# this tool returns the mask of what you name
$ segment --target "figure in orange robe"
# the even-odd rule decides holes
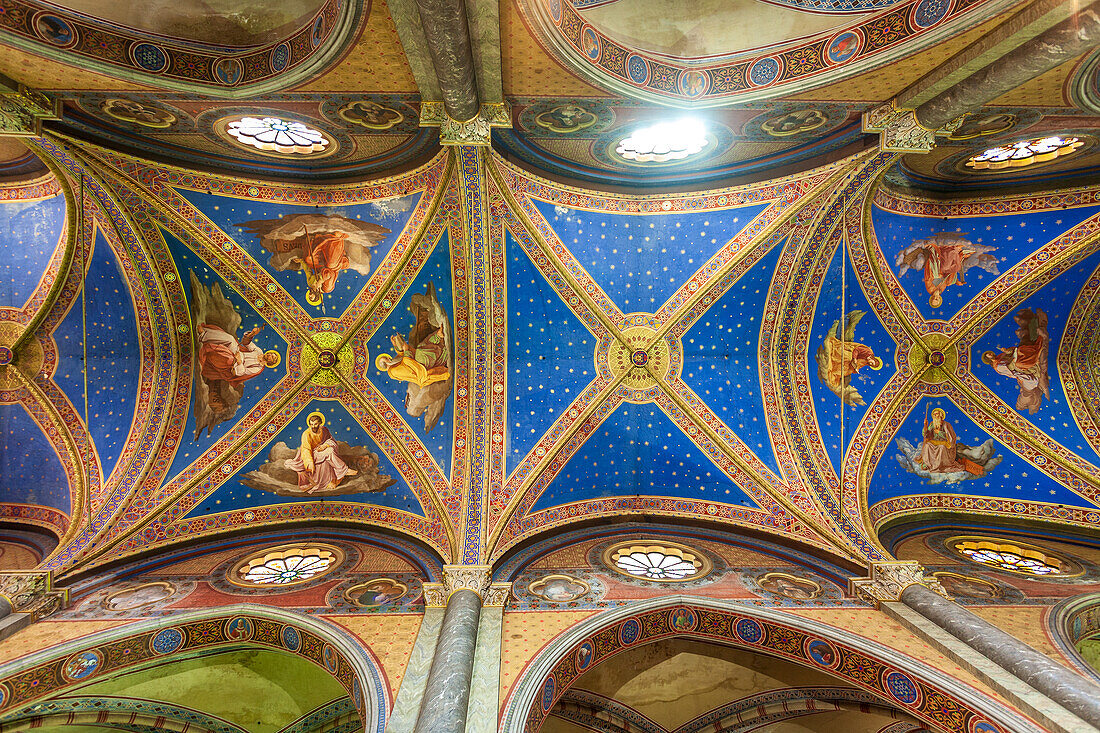
[[[965,471],[976,477],[985,476],[985,469],[973,461],[957,454],[957,436],[951,425],[945,421],[945,410],[936,407],[931,414],[931,422],[926,418],[924,423],[920,462],[923,468],[932,473],[942,473],[947,474]]]
[[[304,244],[294,243],[293,248],[301,247],[305,256],[292,258],[288,263],[293,267],[303,272],[306,278],[307,288],[307,302],[313,305],[320,304],[323,294],[331,293],[334,289],[340,272],[350,268],[351,263],[346,251],[347,233],[337,231],[307,235]]]

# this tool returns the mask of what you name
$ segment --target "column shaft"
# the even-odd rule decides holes
[[[478,594],[468,589],[458,589],[449,597],[414,733],[463,733],[465,728],[482,601]]]
[[[921,585],[910,585],[900,595],[901,602],[1049,698],[1092,725],[1100,728],[1100,686],[1077,674],[964,608]]]
[[[936,130],[962,114],[976,109],[993,99],[1097,46],[1100,41],[1100,17],[1095,10],[1087,8],[1058,24],[919,106],[915,112],[917,121],[927,129]]]

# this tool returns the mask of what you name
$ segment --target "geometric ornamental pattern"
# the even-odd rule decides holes
[[[630,541],[613,546],[605,551],[604,560],[609,567],[625,575],[641,579],[662,582],[679,582],[698,578],[707,574],[711,568],[710,563],[699,553],[686,547],[668,544],[656,545],[645,545]]]
[[[1084,145],[1084,141],[1075,137],[1050,136],[1042,138],[1035,138],[988,149],[978,155],[973,156],[967,160],[966,167],[976,170],[995,170],[1028,166],[1034,164],[1048,161],[1071,154]]]
[[[301,584],[327,574],[336,568],[344,559],[343,551],[328,545],[312,544],[308,545],[291,545],[268,549],[250,556],[240,562],[229,574],[230,583],[247,587],[291,586]]]
[[[1035,548],[1004,540],[972,538],[954,540],[950,545],[954,550],[973,562],[1018,574],[1044,576],[1065,575],[1072,570],[1071,564],[1067,561]]]

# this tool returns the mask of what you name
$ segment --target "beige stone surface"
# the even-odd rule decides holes
[[[501,652],[500,699],[502,707],[507,704],[507,699],[516,680],[523,672],[527,665],[546,644],[565,631],[600,611],[593,610],[585,611],[568,611],[534,612],[508,611],[504,612]]]
[[[388,698],[392,702],[395,698],[409,661],[422,618],[422,614],[386,614],[329,615],[325,618],[345,628],[363,642],[379,661],[389,689]]]

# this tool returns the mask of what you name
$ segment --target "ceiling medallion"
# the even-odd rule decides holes
[[[1040,138],[1034,138],[996,147],[990,148],[977,155],[971,156],[965,163],[966,167],[975,171],[993,171],[1009,168],[1019,168],[1049,161],[1072,154],[1085,144],[1084,140],[1078,137],[1049,136]]]
[[[368,100],[358,100],[343,105],[337,111],[337,115],[342,119],[352,124],[359,125],[368,129],[378,131],[386,130],[404,121],[404,115],[396,110]]]
[[[345,556],[342,550],[332,545],[317,543],[296,543],[265,549],[250,555],[231,568],[226,577],[234,585],[253,588],[284,587],[303,584],[330,573],[343,562]]]
[[[630,316],[626,327],[617,338],[605,337],[597,343],[595,354],[596,367],[605,378],[619,383],[621,397],[630,403],[643,404],[653,401],[658,396],[659,382],[671,378],[678,373],[682,362],[682,349],[679,342],[674,342],[658,333],[652,326],[644,322],[651,316]]]
[[[325,133],[300,122],[273,116],[258,117],[240,116],[220,120],[215,129],[222,137],[239,146],[254,149],[262,153],[282,157],[316,157],[333,152],[336,148],[334,141]]]
[[[949,538],[945,543],[948,549],[974,563],[1010,573],[1043,577],[1069,577],[1084,574],[1084,569],[1078,563],[1053,554],[1039,547],[1011,540],[990,537],[969,536]]]
[[[603,554],[603,563],[609,568],[621,574],[633,578],[661,582],[681,582],[698,579],[708,574],[712,568],[711,562],[700,552],[684,545],[664,541],[654,542],[635,540],[629,540],[610,546]]]
[[[103,101],[100,106],[102,112],[115,119],[125,122],[155,129],[166,129],[172,127],[177,121],[177,117],[167,110],[150,104],[135,102],[131,100],[115,98],[110,98]]]

